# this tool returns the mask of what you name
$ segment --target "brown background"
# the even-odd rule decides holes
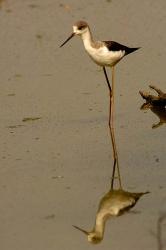
[[[161,210],[166,210],[165,131],[165,125],[155,130],[151,128],[152,124],[158,122],[158,118],[150,111],[140,111],[142,100],[138,93],[139,89],[146,90],[149,84],[155,84],[165,90],[166,52],[166,0],[143,0],[139,1],[127,0],[115,1],[97,0],[93,1],[25,0],[6,0],[1,3],[0,16],[0,147],[0,249],[5,250],[55,250],[93,249],[84,236],[73,228],[72,223],[87,229],[92,229],[96,211],[100,198],[109,190],[112,159],[112,153],[107,123],[108,117],[108,92],[103,73],[99,67],[90,61],[84,50],[82,43],[78,38],[74,39],[63,48],[59,50],[59,46],[72,31],[72,24],[81,18],[88,22],[96,39],[113,40],[132,47],[143,47],[139,51],[130,55],[121,61],[116,68],[116,122],[115,129],[124,188],[130,191],[151,191],[151,194],[141,199],[133,210],[140,212],[134,215],[126,215],[108,222],[103,242],[96,247],[100,249],[114,249],[157,250],[156,239],[151,235],[150,230],[156,230],[156,223]],[[23,118],[37,118],[41,119],[23,122]]]

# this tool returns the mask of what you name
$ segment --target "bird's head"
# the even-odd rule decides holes
[[[94,231],[89,232],[79,227],[75,226],[73,226],[73,227],[82,232],[86,235],[87,235],[87,238],[89,242],[93,244],[97,244],[101,242],[103,238],[103,236],[102,236],[96,232]]]
[[[88,236],[88,241],[93,244],[97,244],[101,242],[103,238],[103,237],[96,232],[90,232]]]
[[[73,26],[73,33],[77,35],[81,35],[86,32],[87,32],[87,31],[89,28],[88,24],[84,21],[80,21],[76,22]]]
[[[73,31],[71,35],[60,45],[60,47],[64,46],[70,39],[76,35],[79,35],[80,36],[87,32],[89,29],[89,28],[88,24],[84,21],[77,21],[73,26]]]

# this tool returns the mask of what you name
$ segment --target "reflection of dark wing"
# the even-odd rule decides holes
[[[104,41],[104,42],[107,47],[109,51],[115,51],[113,52],[118,51],[125,51],[125,55],[126,55],[133,52],[138,49],[140,48],[130,48],[114,41]]]
[[[120,210],[120,211],[119,215],[123,214],[123,213],[128,211],[129,210],[134,207],[137,202],[142,195],[150,193],[148,192],[150,191],[145,192],[135,193],[126,192],[122,191],[124,192],[126,197],[128,197],[127,199],[123,201],[122,206]]]
[[[131,201],[127,200],[125,205],[125,202],[119,212],[119,215],[121,215],[125,212],[126,212],[133,207],[134,207],[137,201],[133,198],[134,199],[130,199],[130,200]]]

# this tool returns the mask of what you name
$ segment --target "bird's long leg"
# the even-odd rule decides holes
[[[115,173],[116,167],[117,165],[117,171],[119,184],[119,188],[122,189],[121,179],[119,166],[118,155],[116,144],[114,132],[114,79],[114,67],[112,67],[112,90],[110,94],[110,108],[109,121],[109,125],[111,137],[113,149],[114,158],[114,162],[112,174],[111,189],[113,189],[115,177]]]
[[[119,187],[122,188],[121,181],[120,173],[119,168],[118,156],[117,152],[115,139],[114,132],[113,122],[114,108],[114,67],[112,67],[112,88],[109,82],[109,80],[106,71],[105,67],[103,67],[104,74],[106,79],[109,90],[110,98],[109,115],[109,125],[111,138],[113,150],[113,155],[114,161],[112,175],[111,185],[111,189],[113,189],[115,176],[116,165],[117,165],[118,177],[119,183]]]
[[[111,85],[109,81],[105,67],[103,67],[103,69],[106,80],[109,90],[110,99],[109,110],[109,118],[108,123],[110,130],[112,144],[113,150],[113,157],[114,159],[113,168],[111,182],[111,189],[113,189],[114,180],[115,176],[115,171],[117,162],[116,157],[114,143],[114,139],[113,126],[111,126],[111,121],[113,117],[113,115],[111,119],[111,114],[113,110],[112,109],[112,90]]]
[[[109,90],[110,94],[112,90],[111,87],[108,77],[106,71],[105,67],[103,65],[103,69],[106,80]]]

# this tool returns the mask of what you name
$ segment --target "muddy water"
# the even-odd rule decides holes
[[[159,127],[152,129],[153,124],[157,124],[159,120],[158,115],[151,110],[139,110],[143,102],[139,94],[139,90],[148,90],[148,84],[154,84],[165,91],[165,72],[166,36],[165,31],[166,23],[165,12],[166,4],[164,0],[154,1],[101,1],[70,1],[64,2],[51,0],[47,1],[41,0],[15,1],[7,0],[1,2],[0,17],[1,28],[0,33],[0,52],[1,56],[0,67],[1,74],[0,95],[1,118],[0,129],[0,162],[0,195],[1,199],[0,214],[0,221],[1,249],[5,250],[14,249],[20,250],[87,249],[94,247],[87,241],[87,237],[72,227],[73,224],[89,230],[93,227],[98,206],[100,200],[109,189],[112,170],[112,152],[108,127],[108,107],[109,97],[103,73],[97,66],[92,63],[84,51],[81,41],[77,37],[62,49],[58,47],[71,32],[71,26],[76,20],[83,19],[88,21],[96,38],[106,40],[110,39],[134,47],[140,46],[141,50],[128,56],[116,66],[116,94],[115,98],[116,108],[115,134],[118,149],[121,175],[124,189],[131,192],[139,192],[150,191],[151,193],[141,198],[133,209],[134,214],[129,214],[107,221],[104,240],[96,248],[101,249],[157,249],[157,241],[150,230],[156,231],[157,220],[162,211],[166,211],[165,158],[166,147],[165,143],[166,127],[164,123]]]

